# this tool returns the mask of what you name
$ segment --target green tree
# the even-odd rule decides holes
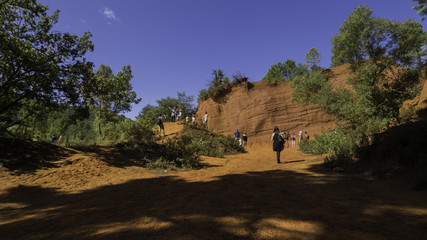
[[[275,82],[279,82],[288,81],[292,80],[297,76],[308,74],[308,69],[306,65],[300,64],[297,65],[294,60],[288,59],[284,63],[278,62],[277,64],[273,64],[265,75],[262,80],[264,81]]]
[[[422,15],[421,20],[423,20],[426,18],[423,16],[427,15],[427,0],[412,0],[419,3],[417,4],[419,5],[414,6],[413,9],[418,10],[417,14]]]
[[[194,111],[193,100],[194,102],[194,96],[190,95],[191,96],[186,96],[185,91],[183,92],[179,92],[177,93],[178,101],[178,108],[181,109],[183,114],[185,115],[192,114]]]
[[[8,1],[0,1],[0,21],[1,25],[0,34],[0,134],[4,134],[13,125],[25,124],[26,120],[38,114],[47,107],[55,106],[61,103],[66,103],[78,106],[84,104],[81,97],[82,86],[88,79],[93,65],[84,58],[87,51],[92,51],[94,46],[90,40],[91,34],[87,32],[81,37],[68,33],[62,33],[58,31],[53,31],[53,26],[57,23],[59,11],[55,11],[51,16],[47,14],[48,7],[37,3],[36,0],[12,0]]]
[[[200,90],[198,97],[198,101],[202,100],[206,100],[208,98],[216,95],[226,84],[230,82],[229,76],[228,78],[221,69],[215,70],[216,69],[212,70],[213,79],[208,82],[208,89],[204,89]]]
[[[420,24],[410,20],[400,23],[381,18],[376,18],[372,16],[373,11],[364,6],[358,6],[349,16],[340,29],[339,33],[332,38],[333,49],[332,64],[336,66],[346,63],[350,63],[350,68],[355,75],[347,80],[352,89],[341,88],[333,85],[318,72],[312,72],[307,76],[299,77],[292,82],[294,89],[292,99],[303,104],[308,102],[316,104],[328,113],[337,117],[339,121],[346,124],[346,131],[351,137],[353,142],[366,142],[367,137],[380,131],[393,119],[399,119],[399,109],[404,101],[414,96],[415,84],[418,80],[418,56],[421,51],[425,35]],[[353,152],[347,148],[346,153]]]
[[[262,79],[263,81],[274,82],[283,82],[286,80],[284,76],[285,72],[283,65],[281,62],[276,63],[278,64],[272,64],[270,68],[266,74]]]
[[[201,89],[199,92],[197,100],[197,102],[200,102],[201,100],[205,100],[209,97],[208,92],[208,90],[206,89]]]
[[[169,116],[169,114],[169,113],[164,111],[164,109],[162,113],[162,108],[148,104],[149,105],[144,106],[138,115],[137,117],[137,121],[141,123],[144,126],[148,128],[151,128],[155,126],[157,119],[161,113],[166,116]],[[168,115],[166,115],[164,114],[168,114]]]
[[[194,96],[190,95],[191,96],[186,96],[185,92],[177,92],[177,98],[173,98],[169,96],[167,98],[163,98],[155,101],[157,102],[157,106],[150,105],[146,105],[140,112],[138,116],[138,121],[143,122],[145,126],[153,127],[156,123],[157,118],[161,114],[169,118],[171,114],[171,108],[176,107],[181,110],[184,116],[190,114],[194,113],[195,111],[194,107],[192,103],[194,100]]]
[[[316,70],[320,68],[317,66],[320,61],[321,54],[318,52],[316,48],[311,48],[307,54],[306,55],[305,59],[307,63],[311,68],[312,70]]]
[[[90,98],[90,105],[96,114],[98,122],[98,132],[102,138],[102,131],[101,126],[115,119],[113,117],[122,112],[130,111],[132,103],[138,103],[141,99],[136,97],[136,93],[132,90],[132,86],[130,82],[133,76],[131,72],[131,67],[129,66],[123,67],[121,72],[116,75],[114,75],[110,67],[106,65],[102,64],[93,76],[92,81],[92,87]]]
[[[225,75],[221,69],[215,70],[216,69],[212,70],[213,79],[209,82],[209,87],[218,87],[224,84],[229,82],[229,78],[225,76]]]
[[[401,22],[397,22],[382,18],[377,18],[372,16],[373,11],[364,6],[359,5],[349,16],[340,29],[339,33],[331,39],[333,44],[332,53],[332,62],[334,66],[346,63],[351,63],[350,67],[355,74],[355,76],[351,78],[349,83],[353,86],[357,93],[357,101],[365,106],[372,111],[371,115],[375,115],[381,118],[398,118],[399,108],[403,101],[411,96],[414,84],[417,80],[417,73],[414,69],[420,70],[423,64],[420,59],[425,58],[425,51],[422,50],[425,45],[426,35],[422,28],[422,25],[411,20]]]
[[[422,28],[422,25],[412,20],[408,20],[401,23],[382,18],[377,18],[372,16],[373,10],[369,9],[365,6],[359,5],[349,16],[348,18],[340,28],[339,32],[336,36],[332,37],[332,66],[338,66],[347,63],[351,63],[353,69],[368,60],[374,63],[384,63],[388,66],[397,63],[405,67],[415,67],[418,62],[417,55],[422,54],[421,47],[425,45],[426,35]]]

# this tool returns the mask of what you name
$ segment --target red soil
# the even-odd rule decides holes
[[[258,82],[234,88],[221,102],[205,101],[199,105],[198,115],[199,121],[206,110],[209,114],[209,126],[219,133],[230,134],[237,129],[248,134],[250,144],[247,153],[217,158],[203,157],[204,169],[178,172],[161,172],[143,168],[122,156],[113,148],[101,147],[99,153],[87,153],[64,148],[56,149],[60,154],[50,158],[44,168],[25,171],[10,171],[0,167],[0,239],[220,239],[425,239],[427,235],[427,191],[410,191],[404,182],[375,180],[368,176],[356,176],[324,171],[319,165],[323,162],[321,157],[303,154],[296,148],[286,148],[282,153],[282,164],[276,164],[275,157],[269,137],[274,125],[295,132],[302,130],[311,133],[319,132],[320,127],[334,126],[334,120],[313,106],[305,108],[290,102],[291,90],[288,83],[277,84]],[[331,77],[344,84],[344,66],[330,70]],[[166,134],[171,137],[181,130],[182,125],[165,123]],[[418,106],[426,103],[427,93],[425,88],[414,104]]]
[[[125,160],[112,148],[103,147],[98,154],[81,152],[65,149],[70,154],[51,161],[56,166],[24,173],[2,170],[0,178],[0,239],[424,239],[427,233],[427,191],[410,192],[406,185],[398,182],[372,180],[368,177],[351,176],[338,173],[325,172],[319,166],[322,162],[321,158],[301,153],[295,148],[286,148],[282,154],[282,164],[276,164],[270,141],[249,146],[248,153],[217,158],[203,157],[204,169],[179,172],[162,172],[141,168]],[[181,125],[166,123],[166,134],[174,134],[181,129]]]

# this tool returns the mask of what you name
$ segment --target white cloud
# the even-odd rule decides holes
[[[116,16],[113,10],[109,9],[111,8],[104,7],[104,9],[102,13],[105,17],[109,19],[114,20],[120,23],[120,21]],[[108,23],[111,24],[111,22]]]

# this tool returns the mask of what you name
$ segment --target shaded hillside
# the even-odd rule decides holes
[[[361,160],[357,166],[364,171],[370,171],[374,174],[381,177],[388,178],[399,176],[409,180],[413,189],[427,189],[427,121],[427,83],[424,79],[424,85],[422,91],[415,98],[404,103],[404,108],[413,107],[417,112],[415,119],[406,123],[394,126],[381,133],[374,135],[371,146],[361,147],[360,152]]]

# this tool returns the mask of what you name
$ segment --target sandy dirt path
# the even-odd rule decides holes
[[[248,153],[217,158],[202,157],[205,169],[181,172],[157,172],[126,163],[113,149],[105,148],[103,154],[84,153],[75,151],[67,157],[58,160],[57,167],[23,173],[2,171],[0,178],[0,239],[427,239],[427,191],[410,191],[404,183],[393,181],[382,181],[336,173],[326,172],[319,166],[323,160],[316,156],[308,155],[287,147],[282,154],[282,164],[277,164],[269,142],[263,145],[249,146]],[[166,124],[166,134],[172,136],[182,128],[178,124]]]

